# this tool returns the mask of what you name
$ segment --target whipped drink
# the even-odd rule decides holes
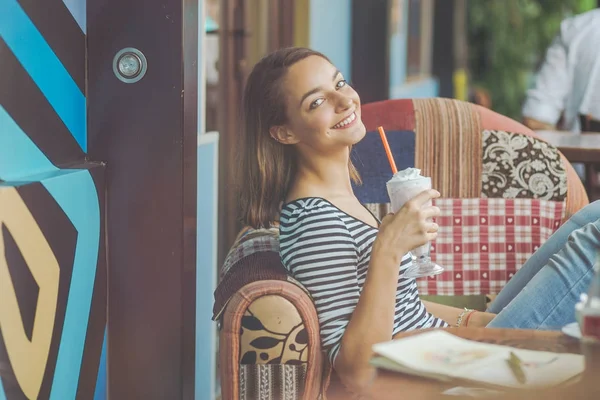
[[[386,185],[391,204],[391,212],[396,213],[405,203],[409,201],[420,193],[424,191],[432,188],[431,178],[422,176],[419,169],[415,168],[408,168],[399,171],[388,181]],[[417,257],[428,256],[430,245],[429,243],[413,250],[412,253]],[[431,206],[431,200],[423,206]]]
[[[404,204],[422,192],[432,188],[431,179],[430,177],[421,176],[419,168],[407,168],[405,170],[399,171],[388,181],[386,185],[389,197],[390,197],[392,212],[396,213]]]

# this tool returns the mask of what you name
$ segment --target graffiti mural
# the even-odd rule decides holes
[[[87,155],[85,76],[85,0],[0,0],[0,399],[89,399],[101,397],[105,371],[101,368],[106,328],[106,268],[104,218],[105,179],[103,164],[89,161]]]

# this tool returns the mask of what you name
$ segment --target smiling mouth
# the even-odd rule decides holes
[[[356,111],[352,113],[352,114],[336,124],[330,129],[343,129],[353,124],[357,119]]]

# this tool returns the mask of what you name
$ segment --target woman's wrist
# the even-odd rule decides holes
[[[368,275],[372,275],[375,274],[382,279],[390,279],[393,277],[393,281],[397,281],[397,277],[399,272],[400,262],[396,262],[392,257],[385,254],[380,254],[371,256],[368,271]]]
[[[472,309],[464,308],[464,310],[459,314],[457,318],[456,327],[467,327],[470,319],[477,311]]]
[[[474,310],[465,308],[457,317],[456,327],[486,327],[495,316],[495,314],[491,313]]]
[[[486,327],[491,321],[495,316],[495,314],[486,312],[478,311],[476,312],[468,318],[468,326],[473,327]]]
[[[376,259],[383,263],[389,263],[392,265],[399,267],[405,254],[407,254],[409,250],[405,251],[404,249],[398,248],[393,249],[386,245],[377,241],[377,238],[373,245],[371,253],[371,260]]]

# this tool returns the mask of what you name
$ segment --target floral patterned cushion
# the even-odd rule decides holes
[[[307,332],[298,311],[291,302],[282,297],[274,295],[269,295],[258,298],[250,305],[242,318],[242,325],[240,343],[241,364],[306,364],[307,360],[308,340]]]
[[[567,194],[567,175],[566,168],[557,149],[553,146],[534,137],[522,134],[491,130],[483,130],[483,144],[482,197],[491,198],[528,198],[559,201],[565,201]]]

